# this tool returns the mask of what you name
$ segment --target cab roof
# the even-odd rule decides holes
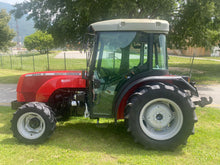
[[[110,20],[97,22],[90,25],[90,29],[91,27],[95,32],[98,31],[143,31],[151,33],[166,33],[166,35],[169,31],[169,24],[168,22],[164,20],[150,19],[113,19],[115,20]]]

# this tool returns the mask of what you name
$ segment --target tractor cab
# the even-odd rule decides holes
[[[128,81],[132,79],[149,76],[164,75],[168,74],[166,42],[166,35],[169,30],[169,25],[167,21],[142,19],[121,19],[117,20],[104,21],[96,23],[90,25],[90,30],[94,35],[93,39],[94,43],[91,43],[91,39],[88,43],[93,45],[92,50],[89,51],[88,66],[89,90],[93,97],[88,102],[92,117],[100,116],[109,117],[113,117],[112,105],[114,105],[114,98],[121,87]]]

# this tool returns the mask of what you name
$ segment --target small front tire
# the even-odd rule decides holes
[[[14,137],[15,137],[20,141],[24,143],[31,144],[35,144],[42,143],[51,136],[51,135],[54,131],[56,126],[56,120],[52,111],[50,107],[43,103],[35,102],[31,102],[22,106],[15,112],[11,121],[12,126],[11,128],[13,132]]]

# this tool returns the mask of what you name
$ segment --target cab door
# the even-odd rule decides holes
[[[98,40],[94,68],[92,72],[92,77],[90,81],[89,91],[93,98],[89,100],[89,105],[91,116],[96,117],[113,117],[112,108],[113,100],[116,92],[115,90],[120,81],[124,78],[129,68],[129,62],[123,64],[122,59],[126,59],[125,55],[126,56],[125,52],[128,51],[127,56],[129,56],[129,53],[130,46],[136,35],[136,32],[98,32]]]

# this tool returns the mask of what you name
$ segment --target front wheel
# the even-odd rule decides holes
[[[145,146],[145,147],[150,148],[164,150],[170,150],[174,149],[178,146],[185,143],[193,130],[195,120],[194,119],[194,107],[192,103],[185,93],[179,90],[177,87],[169,85],[161,84],[157,84],[155,85],[150,85],[143,87],[136,92],[130,97],[127,108],[128,118],[128,125],[129,129],[136,140],[137,141]]]
[[[31,143],[35,144],[44,142],[47,138],[48,139],[53,132],[55,128],[56,124],[56,119],[55,121],[54,115],[50,107],[43,103],[36,102],[32,102],[26,104],[22,106],[15,112],[11,121],[12,125],[11,129],[12,129],[14,137],[15,137],[20,141],[24,143]]]

